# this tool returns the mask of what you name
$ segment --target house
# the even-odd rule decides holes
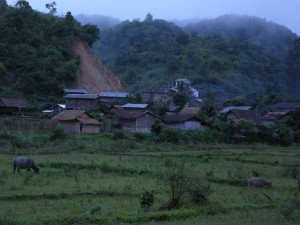
[[[201,122],[196,116],[200,109],[199,107],[184,107],[182,110],[177,113],[172,113],[168,112],[164,118],[165,123],[170,127],[179,129],[184,131],[187,130],[197,130],[202,128],[203,126],[201,123]]]
[[[12,114],[21,113],[28,109],[29,107],[27,103],[24,99],[18,98],[0,98],[0,113],[8,114]]]
[[[95,109],[99,108],[100,103],[99,100],[99,96],[96,94],[68,94],[64,96],[66,109],[83,109],[87,108],[91,109]]]
[[[49,117],[51,117],[66,109],[66,108],[65,104],[57,104],[51,107],[49,108],[51,109],[44,110],[42,111],[42,115]]]
[[[140,109],[144,109],[144,110],[148,108],[149,106],[149,104],[138,104],[128,103],[124,105],[123,104],[122,108],[127,109],[135,109],[139,110]]]
[[[100,132],[102,127],[102,123],[97,120],[90,115],[89,113],[84,110],[64,110],[59,113],[53,117],[51,119],[57,122],[58,126],[62,128],[65,132],[72,133],[98,133]]]
[[[183,107],[181,106],[170,105],[168,111],[173,113],[177,113],[181,110],[182,110]]]
[[[285,111],[281,112],[269,112],[264,115],[259,119],[260,123],[262,123],[264,125],[268,126],[273,124],[277,121],[282,121],[286,119],[287,119],[290,114],[290,112],[286,112]]]
[[[53,115],[55,115],[62,111],[66,109],[66,105],[64,104],[57,104],[55,105],[51,107],[50,106],[50,110],[54,111],[53,112]]]
[[[228,106],[224,108],[219,111],[218,113],[224,113],[228,114],[230,112],[228,111],[235,110],[249,110],[253,107],[249,106]]]
[[[141,94],[143,98],[144,102],[149,102],[162,103],[166,103],[172,99],[172,97],[166,92],[150,91],[146,92],[141,92]]]
[[[82,89],[63,89],[64,95],[63,93],[64,96],[68,94],[87,94],[88,92],[86,90]]]
[[[291,102],[287,103],[279,103],[271,106],[272,111],[281,112],[291,112],[295,111],[297,107],[300,107],[300,102]]]
[[[247,110],[241,110],[231,109],[227,114],[228,118],[234,120],[235,122],[239,122],[244,120],[245,121],[258,122],[258,119],[256,115],[253,111]]]
[[[99,95],[100,99],[103,101],[105,101],[111,104],[122,104],[126,103],[126,99],[129,94],[128,92],[101,92]]]
[[[134,108],[119,106],[113,106],[111,109],[106,112],[106,115],[111,119],[115,120],[119,124],[119,128],[120,128],[125,131],[145,132],[147,133],[151,131],[151,127],[155,120],[160,118],[152,112],[143,107],[138,108]],[[136,105],[148,105],[146,104],[133,104]]]

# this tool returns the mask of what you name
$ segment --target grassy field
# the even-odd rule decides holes
[[[149,224],[181,224],[229,224],[300,224],[300,194],[297,190],[297,182],[291,175],[299,168],[300,146],[283,147],[260,145],[237,145],[203,144],[175,145],[164,143],[156,144],[145,141],[138,142],[132,137],[117,139],[110,134],[104,135],[91,135],[68,137],[62,140],[51,138],[49,134],[2,134],[0,144],[0,224]],[[169,201],[169,195],[160,175],[169,162],[175,162],[184,166],[189,173],[200,175],[209,182],[212,191],[207,204],[194,204],[186,195],[182,200],[179,208],[171,210],[164,210],[160,208]],[[21,169],[21,174],[13,174],[12,167],[12,161],[15,155],[31,155],[40,169],[39,175]],[[272,181],[272,188],[247,188],[247,179],[252,176],[260,176]],[[141,195],[146,190],[151,190],[154,195],[154,203],[147,212],[142,210],[140,204]]]

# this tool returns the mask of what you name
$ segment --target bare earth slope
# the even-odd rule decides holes
[[[90,47],[82,40],[77,39],[72,42],[71,47],[75,55],[80,57],[80,63],[79,67],[77,71],[76,78],[73,88],[84,89],[91,93],[97,93],[105,91],[125,91],[126,89],[121,82],[110,70],[105,67],[102,63],[95,55],[92,51]]]

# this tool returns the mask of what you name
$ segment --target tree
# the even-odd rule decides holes
[[[44,6],[49,10],[49,14],[52,15],[56,14],[57,10],[55,6],[56,6],[56,2],[51,2],[53,3],[48,3]]]
[[[99,39],[99,36],[100,32],[98,28],[96,27],[98,26],[88,24],[86,25],[84,25],[81,30],[81,35],[80,35],[86,42],[87,40],[88,45],[91,46],[92,46],[93,43],[98,39]]]
[[[187,94],[184,92],[179,91],[174,95],[173,100],[174,104],[178,106],[183,106],[187,104],[185,103],[187,103],[189,99]]]
[[[19,0],[15,5],[16,8],[21,9],[30,10],[31,12],[32,9],[30,5],[27,1],[23,0]]]
[[[146,18],[145,16],[144,22],[149,23],[153,22],[153,16],[149,13],[147,13]]]
[[[6,8],[8,5],[6,1],[7,0],[0,0],[0,10],[2,8]]]
[[[299,65],[300,57],[300,38],[299,38],[294,41],[293,47],[290,51],[288,57],[288,63],[290,78],[290,82],[291,86],[294,86],[296,95],[298,98],[300,95],[300,63]]]

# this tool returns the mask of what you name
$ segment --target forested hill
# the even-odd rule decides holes
[[[113,28],[102,32],[100,40],[93,45],[94,50],[107,66],[119,76],[131,91],[142,90],[160,90],[168,85],[169,81],[181,78],[186,78],[191,80],[193,85],[200,89],[201,93],[209,91],[213,91],[219,93],[225,97],[229,96],[253,93],[265,94],[266,90],[279,92],[287,90],[286,83],[286,66],[269,53],[263,48],[245,41],[241,41],[237,39],[224,39],[215,36],[203,37],[185,33],[182,29],[167,21],[154,19],[149,13],[144,21],[126,21],[118,25]]]
[[[286,27],[264,19],[252,16],[242,15],[225,15],[213,19],[209,19],[200,21],[195,23],[191,23],[183,27],[183,30],[189,33],[196,33],[200,36],[206,37],[207,36],[219,36],[224,39],[235,38],[242,41],[246,41],[257,45],[262,47],[266,49],[275,57],[281,60],[285,60],[289,50],[292,46],[293,42],[298,36]]]
[[[97,27],[93,25],[88,25],[82,26],[75,20],[69,11],[64,17],[57,17],[52,10],[47,14],[41,13],[33,10],[27,1],[18,1],[15,7],[8,6],[5,0],[0,1],[0,2],[0,92],[1,96],[15,97],[18,96],[35,97],[56,97],[61,96],[62,89],[68,87],[68,85],[74,81],[79,62],[79,58],[74,56],[70,48],[71,41],[75,38],[79,38],[86,41],[90,45],[99,37],[99,31]]]

